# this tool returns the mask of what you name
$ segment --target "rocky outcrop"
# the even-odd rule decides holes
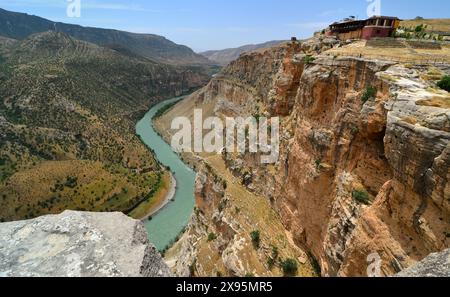
[[[430,255],[415,265],[397,274],[398,277],[450,277],[450,248],[440,253],[435,253]]]
[[[279,161],[273,165],[262,165],[257,154],[238,155],[226,153],[223,157],[228,169],[251,191],[265,196],[281,216],[285,227],[298,245],[305,248],[320,266],[324,276],[366,276],[372,254],[380,258],[380,274],[393,275],[421,260],[431,253],[450,247],[449,237],[450,221],[449,202],[450,142],[448,93],[438,89],[427,73],[448,74],[450,67],[445,65],[433,66],[429,65],[415,66],[366,58],[363,53],[358,57],[339,57],[327,54],[327,49],[342,45],[331,39],[313,39],[302,44],[290,43],[261,51],[244,54],[225,69],[202,90],[192,96],[198,107],[204,105],[217,116],[241,116],[260,115],[281,117],[281,144]]]
[[[121,213],[95,213],[67,211],[59,215],[49,215],[26,221],[20,221],[0,224],[0,276],[18,276],[61,277],[65,276],[82,277],[117,277],[140,276],[149,277],[166,276],[170,274],[168,268],[155,248],[148,240],[146,230],[141,222],[130,218]]]

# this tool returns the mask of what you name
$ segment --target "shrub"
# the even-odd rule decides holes
[[[373,87],[368,87],[364,92],[362,95],[361,99],[365,104],[369,99],[373,99],[375,98],[377,93],[377,89]]]
[[[250,236],[252,240],[253,245],[257,248],[259,248],[260,244],[260,232],[257,230],[250,232]]]
[[[267,260],[267,264],[270,270],[271,269],[272,269],[276,262],[278,258],[279,254],[278,248],[276,246],[272,246],[272,253],[270,257],[269,256]]]
[[[73,189],[74,188],[77,186],[77,181],[78,181],[77,177],[73,176],[68,176],[66,179],[65,186],[66,186]]]
[[[355,190],[352,192],[352,196],[354,200],[360,203],[365,204],[369,204],[369,194],[365,191],[359,190]]]
[[[297,274],[298,266],[297,261],[294,259],[291,258],[287,259],[281,263],[283,272],[285,276],[294,276]]]
[[[319,263],[312,253],[308,253],[308,257],[312,266],[313,270],[314,270],[317,276],[321,276],[321,267]]]
[[[314,57],[310,55],[306,55],[303,59],[303,62],[308,65],[313,63],[315,60],[315,58]]]
[[[322,161],[319,159],[318,158],[315,162],[315,165],[316,169],[320,169],[321,167]]]
[[[218,236],[214,233],[209,233],[208,236],[208,242],[214,241],[217,237]]]
[[[425,31],[423,30],[425,29],[423,24],[421,25],[420,25],[415,28],[415,32],[418,33]]]
[[[437,83],[437,86],[442,89],[448,91],[446,92],[450,92],[450,76],[446,75]]]
[[[272,258],[275,260],[277,260],[279,253],[278,248],[276,246],[272,246]]]
[[[267,260],[267,264],[269,269],[272,270],[273,266],[274,268],[275,261],[272,257],[268,257]]]

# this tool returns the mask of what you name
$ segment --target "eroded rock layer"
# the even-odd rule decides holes
[[[221,116],[279,116],[281,120],[281,144],[278,162],[272,165],[261,165],[258,154],[223,154],[223,159],[228,168],[250,191],[262,195],[271,202],[298,246],[305,249],[314,263],[318,262],[323,276],[366,276],[372,259],[380,259],[381,275],[393,275],[421,260],[431,253],[450,247],[450,188],[448,180],[450,173],[450,98],[448,93],[436,87],[436,79],[450,72],[449,65],[415,65],[366,58],[363,54],[356,57],[327,55],[327,50],[340,45],[333,39],[312,39],[302,44],[292,43],[243,55],[224,70],[205,87],[188,99],[197,108],[203,108],[206,114]],[[214,212],[215,203],[200,203],[197,198],[199,210],[205,213]],[[208,190],[207,182],[200,180],[205,175],[199,174],[200,189]],[[207,191],[198,197],[210,197],[214,191]]]

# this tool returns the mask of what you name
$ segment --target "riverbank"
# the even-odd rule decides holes
[[[156,215],[174,199],[176,191],[177,186],[177,182],[175,178],[171,172],[165,173],[170,177],[165,179],[165,185],[169,185],[168,187],[166,186],[157,193],[151,200],[155,200],[145,216],[138,218],[143,221],[148,219],[153,216]]]

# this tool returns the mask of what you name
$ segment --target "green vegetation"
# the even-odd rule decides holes
[[[270,270],[272,269],[277,262],[278,261],[279,253],[278,248],[276,246],[272,246],[272,253],[270,257],[268,257],[267,262],[267,264]]]
[[[253,244],[255,248],[259,248],[260,246],[260,231],[256,230],[254,232],[253,230],[250,234],[251,239]]]
[[[193,52],[190,48],[178,45],[158,36],[150,34],[131,34],[127,32],[97,28],[81,27],[70,24],[62,24],[57,29],[65,34],[70,34],[75,38],[102,46],[106,44],[108,48],[117,52],[124,56],[133,57],[142,57],[149,61],[155,61],[169,64],[174,63],[181,65],[196,65],[190,67],[192,71],[197,72],[201,70],[205,72],[208,65],[212,64],[207,59],[200,55]],[[0,27],[0,36],[6,36],[19,40],[27,37],[33,34],[44,32],[54,28],[54,22],[49,20],[20,13],[6,11],[2,11],[2,23],[9,25]]]
[[[313,268],[313,269],[317,276],[321,276],[321,267],[319,263],[312,253],[308,253],[308,257],[311,264]]]
[[[436,21],[431,21],[431,26],[422,22],[430,22],[430,20],[426,21],[422,19],[417,19],[413,21],[402,22],[403,25],[399,27],[393,35],[393,37],[409,39],[432,40],[439,41],[443,41],[443,36],[439,34],[439,31],[446,31],[446,27],[445,22],[441,22],[441,24],[434,22]],[[441,29],[436,29],[437,27],[441,27]]]
[[[450,76],[446,75],[437,83],[437,86],[442,89],[448,91],[446,92],[450,92]]]
[[[289,258],[281,262],[281,266],[284,274],[286,276],[295,276],[297,273],[298,269],[298,265],[296,260],[291,258]]]
[[[208,234],[208,236],[207,241],[210,242],[215,240],[216,238],[217,240],[217,236],[216,234],[211,232],[211,233]]]
[[[181,100],[175,100],[177,101],[168,104],[164,106],[156,112],[153,118],[153,120],[161,117],[162,116],[178,103],[183,99],[179,99]]]
[[[318,159],[316,160],[315,161],[315,165],[316,169],[320,169],[321,168],[322,160]]]
[[[0,98],[8,98],[8,105],[0,99],[0,117],[5,119],[2,132],[5,136],[0,143],[0,156],[3,161],[0,165],[0,197],[8,197],[0,201],[0,217],[6,220],[19,220],[52,213],[58,213],[66,209],[81,209],[89,211],[119,211],[127,213],[152,197],[158,189],[162,171],[145,145],[135,135],[135,123],[149,107],[159,99],[172,97],[182,89],[199,86],[197,82],[191,85],[189,77],[202,80],[202,74],[187,67],[177,67],[153,62],[139,56],[126,54],[74,39],[65,34],[56,32],[44,32],[16,42],[0,39],[1,56],[4,60],[0,65]]]
[[[303,57],[303,62],[308,65],[313,63],[315,60],[315,58],[314,57],[310,55],[305,55],[307,56]]]
[[[366,191],[362,190],[355,190],[352,192],[352,196],[354,200],[362,204],[368,205],[370,201],[370,199],[369,195]]]
[[[69,188],[73,188],[72,189],[76,187],[77,186],[77,182],[78,178],[75,176],[68,176],[66,179],[66,181],[64,185]]]
[[[415,30],[413,30],[417,33],[419,33],[425,31],[425,27],[427,27],[423,24],[416,26]]]
[[[365,103],[369,100],[371,99],[375,99],[377,94],[377,89],[375,87],[371,87],[371,86],[367,88],[366,89],[363,93],[361,99],[363,103]]]

